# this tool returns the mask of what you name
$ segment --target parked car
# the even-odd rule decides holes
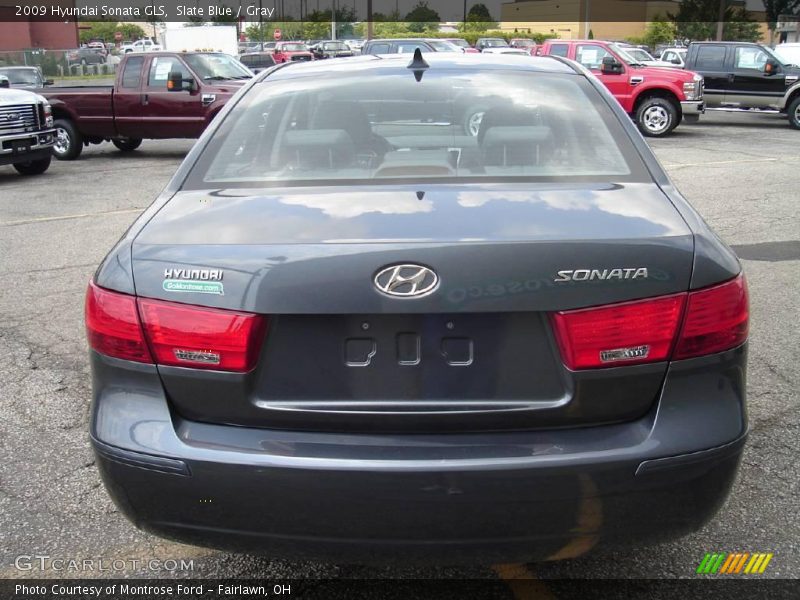
[[[521,49],[526,50],[528,54],[532,55],[532,56],[536,55],[537,44],[534,40],[527,38],[514,38],[510,40],[508,45],[512,48]]]
[[[0,67],[0,76],[6,77],[11,87],[16,88],[35,89],[53,84],[53,79],[44,79],[40,67],[12,66],[10,67]]]
[[[658,67],[676,67],[676,65],[670,62],[656,59],[646,50],[636,46],[619,43],[614,44],[623,51],[631,59],[627,62],[634,62],[645,66]]]
[[[429,42],[416,38],[409,39],[378,39],[368,40],[362,48],[362,54],[368,55],[393,54],[398,53],[413,54],[417,48],[424,52],[436,52],[435,48]]]
[[[684,68],[687,48],[683,47],[678,47],[674,48],[667,48],[661,53],[660,60],[680,68]]]
[[[546,40],[542,48],[542,55],[559,56],[577,61],[602,81],[628,114],[632,117],[644,135],[654,137],[669,135],[681,122],[696,123],[705,109],[703,97],[703,77],[695,73],[678,69],[643,66],[628,56],[625,50],[612,43],[594,40],[558,40]]]
[[[260,52],[252,52],[239,55],[239,61],[254,73],[258,73],[275,65],[276,63],[271,52],[262,51]]]
[[[784,64],[800,66],[800,43],[783,43],[775,46],[775,52]]]
[[[102,56],[105,57],[108,55],[108,50],[103,42],[97,41],[86,43],[86,47],[95,51]]]
[[[459,47],[466,53],[477,53],[480,51],[470,45],[467,41],[461,38],[446,38],[445,41],[449,42]]]
[[[12,165],[22,175],[37,175],[45,172],[49,167],[51,160],[51,150],[55,140],[55,134],[50,106],[46,99],[39,95],[24,89],[10,89],[10,83],[6,75],[0,73],[0,165]]]
[[[350,48],[355,54],[360,54],[364,44],[366,40],[362,39],[349,39],[344,41]]]
[[[569,550],[675,538],[700,528],[720,509],[732,486],[746,439],[747,290],[739,261],[675,188],[647,144],[601,82],[579,66],[552,58],[470,57],[433,53],[413,59],[403,56],[310,62],[263,73],[223,110],[151,207],[132,225],[98,268],[85,295],[92,387],[90,437],[102,481],[121,513],[143,530],[175,540],[280,557],[334,562],[517,563],[575,556]],[[459,124],[445,124],[459,96],[467,103],[493,100],[478,138],[456,134]]]
[[[124,44],[122,48],[123,53],[142,52],[157,52],[163,50],[162,46],[158,44],[149,38],[142,38],[144,39],[137,40],[128,44]]]
[[[355,54],[346,43],[342,41],[320,41],[308,47],[316,59],[336,58],[353,56]]]
[[[52,103],[57,139],[53,152],[57,159],[70,160],[77,158],[85,145],[111,141],[120,151],[129,152],[139,147],[143,139],[196,138],[252,73],[236,59],[223,53],[168,52],[126,53],[118,67],[114,86],[84,86],[52,88],[41,93]]]
[[[508,43],[505,39],[499,38],[480,38],[476,41],[475,48],[481,52],[482,52],[488,48],[498,48],[509,47]]]
[[[530,50],[521,48],[505,47],[500,46],[498,47],[490,47],[484,48],[483,53],[488,54],[501,54],[518,55],[531,56]]]
[[[303,61],[309,61],[315,58],[309,49],[304,43],[296,42],[277,42],[273,51],[273,56],[276,63],[294,62]]]
[[[705,78],[706,100],[708,108],[730,110],[750,110],[754,109],[778,111],[787,115],[790,126],[800,130],[800,67],[790,63],[784,63],[780,55],[769,48],[760,44],[741,42],[695,42],[689,45],[685,68],[697,71]]]
[[[67,58],[68,62],[78,64],[84,66],[96,64],[103,64],[107,61],[105,55],[95,48],[82,47],[77,49],[67,52]]]

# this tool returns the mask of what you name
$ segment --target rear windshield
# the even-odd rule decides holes
[[[643,166],[628,136],[599,93],[581,76],[511,71],[427,71],[418,83],[411,72],[390,70],[377,74],[299,77],[258,83],[226,118],[199,158],[186,185],[202,189],[214,184],[245,185],[255,182],[264,185],[338,184],[355,183],[415,182],[421,179],[451,181],[490,180],[513,181],[580,178],[605,181],[644,180]]]

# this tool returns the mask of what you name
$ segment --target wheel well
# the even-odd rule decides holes
[[[637,98],[634,104],[633,113],[636,113],[643,102],[647,99],[657,97],[662,98],[672,103],[680,117],[682,113],[680,102],[675,94],[668,90],[664,89],[652,89],[642,92]]]
[[[800,97],[800,88],[798,88],[788,97],[784,106],[784,112],[788,111],[790,105],[799,97]]]
[[[52,107],[52,115],[54,119],[64,119],[68,120],[73,121],[72,116],[65,110],[56,106],[57,107]]]

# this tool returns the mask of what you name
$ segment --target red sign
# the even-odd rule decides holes
[[[273,36],[276,41],[281,39],[282,35],[282,33],[280,29],[275,29],[273,33]]]
[[[114,38],[116,42],[122,41],[123,37],[123,36],[122,32],[118,31],[114,33]]]

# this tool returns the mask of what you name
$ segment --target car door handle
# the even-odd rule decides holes
[[[215,94],[211,94],[205,93],[207,94],[202,94],[201,99],[203,106],[207,106],[213,103],[216,99],[216,95]]]
[[[143,105],[147,105],[149,102],[149,95],[147,94],[143,94],[141,97],[141,104]]]

